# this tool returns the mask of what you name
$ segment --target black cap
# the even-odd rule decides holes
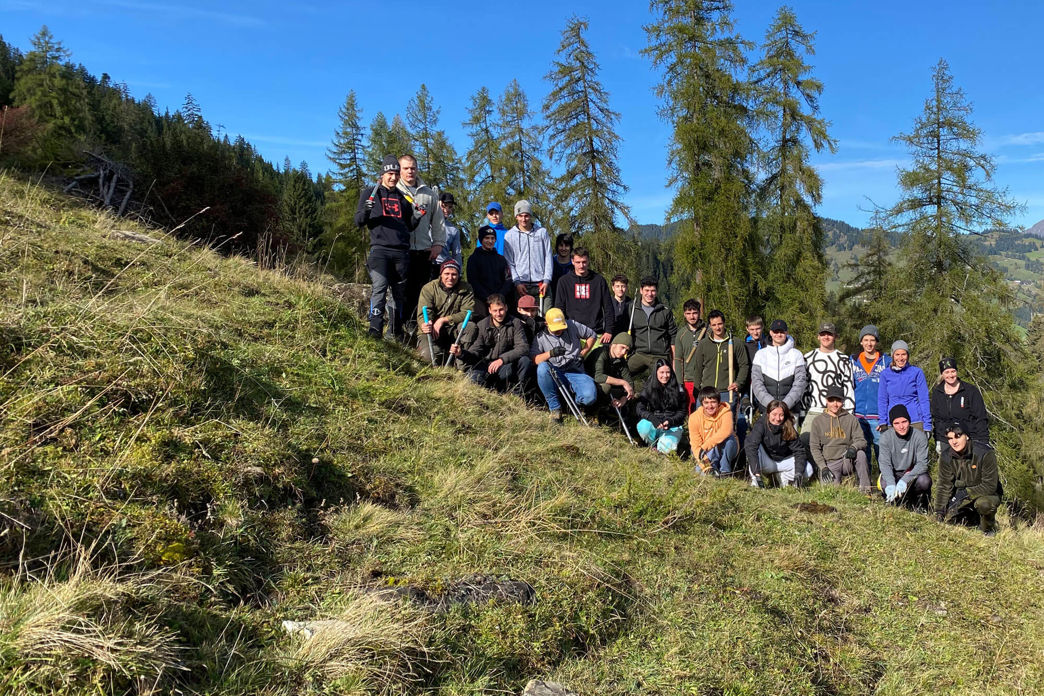
[[[844,401],[845,397],[844,389],[839,385],[832,385],[827,388],[826,395],[826,400],[836,399]]]
[[[400,173],[400,166],[397,158],[393,155],[385,155],[382,163],[381,174],[392,172]]]
[[[440,194],[439,199],[441,203],[450,204],[455,204],[455,200],[453,194],[448,192],[444,192]]]
[[[775,319],[771,324],[769,328],[770,332],[787,332],[788,328],[787,324],[784,320],[780,319]]]
[[[492,227],[488,225],[483,225],[479,230],[478,239],[479,237],[479,241],[487,236],[497,236],[497,231]]]
[[[944,434],[948,435],[951,433],[958,437],[962,435],[966,434],[966,432],[961,424],[961,423],[955,421],[945,428]]]

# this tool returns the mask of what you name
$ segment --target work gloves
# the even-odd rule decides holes
[[[885,487],[885,497],[887,502],[893,502],[896,497],[896,485],[889,485]]]
[[[849,447],[844,454],[846,459],[854,460],[857,455],[857,449],[854,447]]]
[[[895,486],[895,493],[897,498],[901,497],[906,493],[908,486],[907,481],[900,479]]]
[[[556,346],[550,349],[549,354],[551,358],[556,358],[564,356],[566,353],[566,348],[562,346]]]

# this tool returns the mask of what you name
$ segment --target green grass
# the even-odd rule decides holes
[[[0,692],[26,694],[190,693],[195,694],[517,693],[530,677],[553,678],[588,694],[1033,694],[1044,690],[1044,529],[1010,524],[994,539],[865,500],[849,488],[757,492],[738,482],[700,479],[688,464],[629,447],[606,430],[551,426],[545,414],[465,384],[455,375],[425,367],[401,348],[367,339],[357,318],[328,289],[332,281],[305,272],[275,272],[162,237],[4,174],[0,186]],[[409,586],[441,598],[455,580],[478,573],[524,580],[536,587],[536,603],[459,605],[440,612],[388,597],[386,590]],[[285,633],[283,621],[326,621],[311,640]],[[112,237],[119,228],[145,231],[163,240],[152,246]],[[793,506],[814,499],[837,510],[816,516]]]

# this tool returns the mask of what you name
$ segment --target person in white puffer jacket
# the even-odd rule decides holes
[[[771,344],[757,351],[751,369],[751,383],[754,396],[760,407],[764,410],[773,400],[783,400],[791,410],[799,407],[807,385],[807,375],[803,355],[795,346],[793,338],[787,334],[788,328],[785,321],[777,318],[770,326],[769,331]]]

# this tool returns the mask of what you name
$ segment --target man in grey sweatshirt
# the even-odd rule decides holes
[[[891,428],[881,435],[879,464],[881,473],[879,485],[884,494],[886,501],[911,506],[927,501],[931,491],[932,482],[929,472],[927,435],[921,430],[911,426],[909,412],[904,405],[900,404],[891,408],[888,415]]]

